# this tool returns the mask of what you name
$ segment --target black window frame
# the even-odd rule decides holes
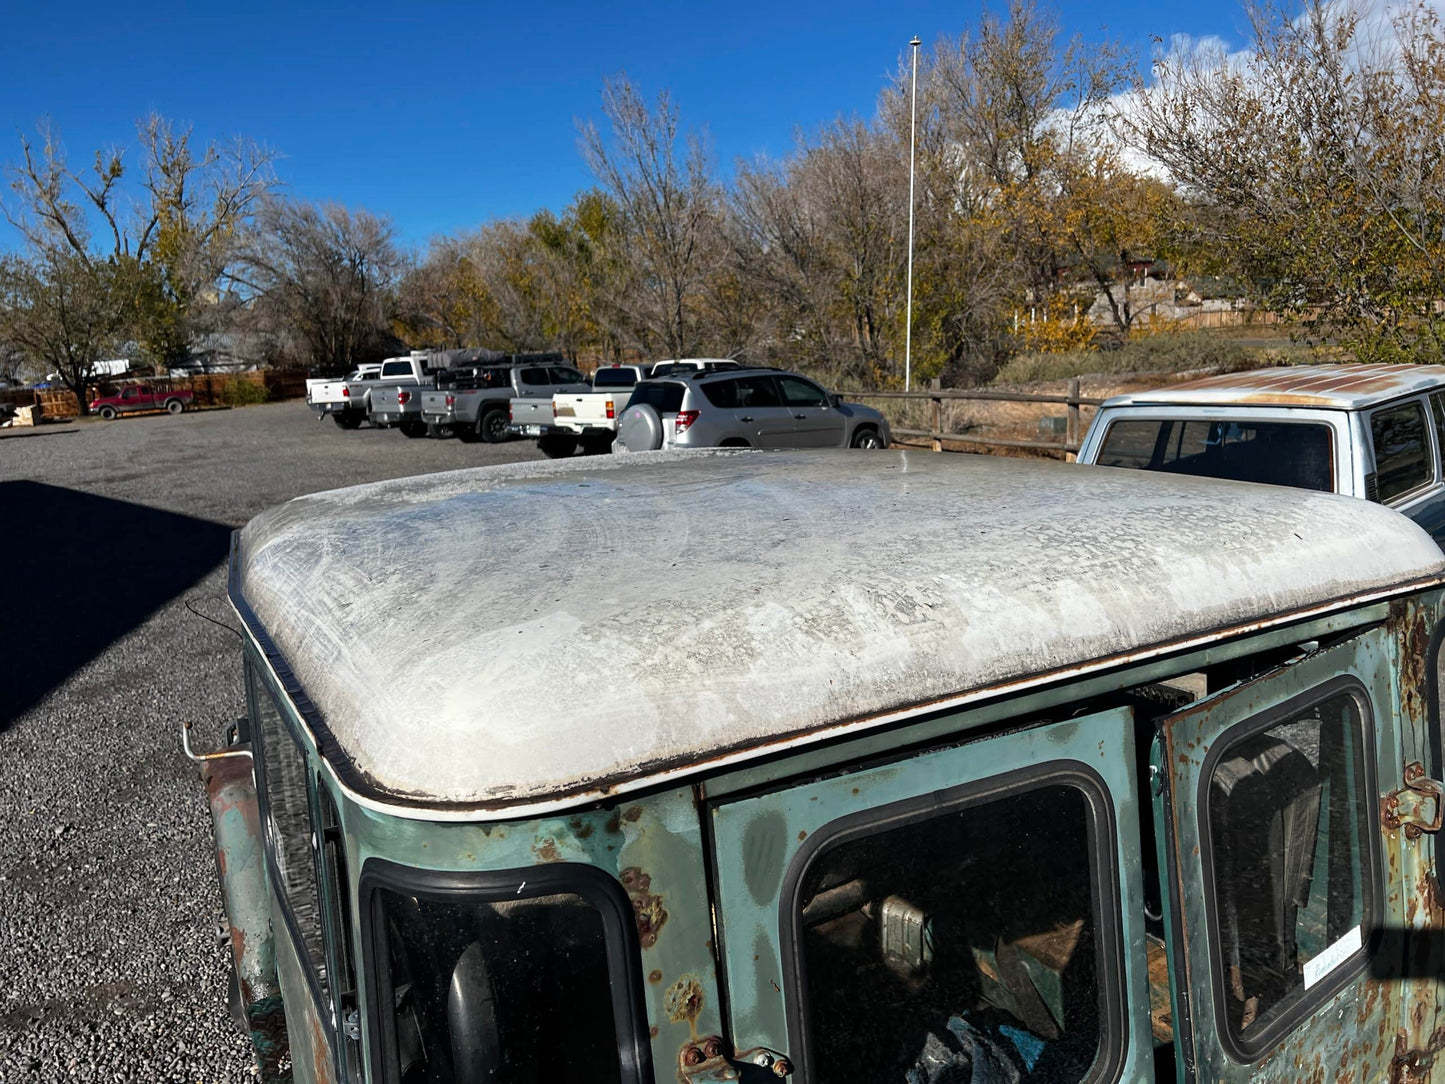
[[[519,368],[518,381],[522,386],[531,387],[544,387],[553,385],[546,365],[531,365]],[[532,373],[540,374],[540,379],[536,380],[528,379],[528,374]]]
[[[382,965],[389,957],[382,890],[429,897],[450,902],[489,902],[569,893],[593,905],[602,919],[621,1078],[624,1084],[653,1084],[650,1037],[635,913],[621,882],[601,867],[572,862],[473,872],[437,870],[406,866],[381,857],[369,857],[363,865],[358,890],[366,990],[369,1069],[373,1079],[388,1084],[399,1084],[393,1015],[382,1008],[394,1001],[388,967]]]
[[[1199,417],[1162,414],[1125,414],[1110,420],[1099,442],[1095,461],[1099,461],[1107,450],[1110,437],[1119,425],[1145,423],[1161,426],[1179,424],[1180,430],[1177,439],[1171,431],[1170,437],[1182,441],[1183,426],[1193,423],[1229,423],[1261,425],[1294,426],[1322,429],[1325,433],[1328,443],[1329,480],[1327,489],[1289,486],[1307,492],[1339,492],[1337,461],[1337,434],[1334,426],[1323,420],[1268,417],[1238,417],[1221,413]],[[1158,466],[1146,465],[1141,467],[1119,467],[1115,469],[1135,469],[1153,473],[1172,473],[1187,477],[1217,477],[1213,475],[1190,475],[1170,470],[1168,465]],[[1160,451],[1160,442],[1165,434],[1161,431],[1155,437],[1155,455]],[[1263,483],[1284,485],[1286,483]]]
[[[381,377],[387,377],[401,375],[414,375],[414,369],[410,361],[404,362],[390,362],[384,363],[378,375]],[[395,370],[388,373],[388,369]]]
[[[1196,819],[1203,886],[1211,998],[1215,1019],[1215,1033],[1227,1057],[1243,1065],[1256,1064],[1368,967],[1378,943],[1384,886],[1375,802],[1378,791],[1375,748],[1375,710],[1367,686],[1354,674],[1338,675],[1225,728],[1213,740],[1201,766],[1196,801]],[[1363,848],[1360,890],[1364,898],[1360,922],[1362,947],[1307,989],[1254,1036],[1242,1041],[1228,1027],[1225,994],[1228,984],[1220,935],[1221,917],[1218,911],[1212,824],[1210,820],[1210,784],[1219,761],[1234,746],[1342,694],[1352,695],[1359,714],[1363,798],[1359,818]]]
[[[1436,442],[1435,434],[1436,424],[1433,409],[1430,404],[1417,395],[1382,404],[1370,410],[1365,417],[1365,426],[1370,438],[1371,460],[1378,493],[1380,473],[1380,461],[1374,437],[1374,419],[1376,415],[1412,407],[1420,412],[1422,421],[1421,435],[1424,447],[1424,457],[1427,474],[1424,480],[1407,489],[1387,497],[1378,497],[1378,502],[1387,507],[1406,502],[1420,495],[1437,484],[1439,480],[1439,451],[1432,452]]]
[[[1121,896],[1123,884],[1118,858],[1119,836],[1113,796],[1103,778],[1084,762],[1057,759],[853,813],[831,821],[810,835],[789,864],[780,894],[779,928],[789,1049],[798,1082],[811,1082],[811,1037],[809,1021],[807,972],[802,924],[802,891],[811,864],[833,846],[1054,785],[1072,786],[1082,793],[1087,811],[1086,830],[1090,850],[1099,994],[1099,1041],[1094,1063],[1079,1084],[1102,1084],[1119,1080],[1131,1039],[1125,1001],[1125,969]]]
[[[280,880],[277,844],[271,829],[267,783],[264,728],[260,725],[257,686],[270,698],[283,730],[294,745],[306,767],[307,807],[312,834],[311,855],[317,892],[317,907],[325,954],[332,952],[326,933],[326,899],[319,853],[318,817],[314,791],[316,771],[305,744],[298,738],[284,705],[286,699],[278,694],[266,667],[247,652],[246,671],[255,678],[245,682],[253,753],[253,762],[268,880],[273,897],[278,901],[281,917],[326,1036],[329,1050],[335,1051],[338,1014],[335,999],[324,991],[309,954],[300,924],[293,911],[285,886]]]

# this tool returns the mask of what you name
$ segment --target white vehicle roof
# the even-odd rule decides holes
[[[1242,405],[1299,406],[1352,410],[1363,409],[1400,397],[1445,388],[1445,366],[1402,364],[1330,364],[1280,367],[1241,373],[1226,373],[1109,398],[1103,406],[1150,405],[1227,406]]]
[[[389,481],[298,498],[259,516],[237,534],[231,598],[283,677],[337,774],[363,798],[480,819],[562,808],[988,695],[1106,666],[1388,594],[1445,573],[1441,549],[1412,521],[1376,504],[1334,495],[1163,474],[981,456],[911,452],[769,452],[655,453],[493,467]],[[627,575],[597,576],[609,555]]]

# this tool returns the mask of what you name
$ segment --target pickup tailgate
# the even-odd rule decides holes
[[[615,431],[618,417],[625,408],[631,397],[631,388],[619,388],[600,392],[560,392],[554,395],[552,402],[555,421],[557,425],[579,432],[587,430],[606,430]]]
[[[524,435],[536,436],[551,428],[554,423],[553,400],[549,398],[535,397],[517,397],[510,400],[511,425],[522,428]]]
[[[306,382],[306,399],[308,403],[313,405],[334,404],[344,401],[343,391],[346,382],[341,380],[309,379]]]

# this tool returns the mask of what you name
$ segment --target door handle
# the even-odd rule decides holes
[[[746,423],[751,423],[754,419],[750,416],[740,416],[739,420]]]
[[[795,419],[800,420],[806,420],[808,416],[804,413],[799,413],[793,415]]]

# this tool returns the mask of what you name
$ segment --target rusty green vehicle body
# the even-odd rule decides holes
[[[965,1081],[1422,1081],[1445,1078],[1445,916],[1437,854],[1442,808],[1438,673],[1445,616],[1445,558],[1419,527],[1385,508],[1327,494],[982,456],[659,453],[468,471],[303,497],[253,520],[234,540],[230,595],[245,628],[249,725],[228,750],[201,759],[214,816],[242,1017],[265,1076],[310,1081]],[[631,578],[601,590],[585,572],[613,552]]]

